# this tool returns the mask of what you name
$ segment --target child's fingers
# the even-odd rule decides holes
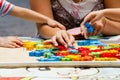
[[[46,40],[42,43],[44,44],[53,43],[51,39],[47,40]]]
[[[11,42],[13,42],[20,46],[23,46],[23,42],[21,40],[17,39],[16,39]]]
[[[75,43],[75,38],[71,35],[69,36],[71,44],[71,45],[68,46],[71,46],[73,44]]]
[[[91,21],[90,20],[91,25],[95,24],[95,22],[101,19],[101,18],[96,15]]]
[[[56,36],[58,42],[66,47],[67,47],[67,44],[64,39],[62,35],[61,34],[63,33],[59,34]]]
[[[96,35],[101,33],[103,29],[103,25],[101,20],[97,21],[96,21],[94,25],[93,24],[94,28],[93,35]]]
[[[67,32],[63,32],[62,35],[63,38],[68,45],[71,45],[70,38],[69,39],[69,34]]]
[[[6,44],[2,47],[13,48],[15,48],[15,46],[10,44]]]
[[[92,22],[92,21],[96,15],[95,16],[95,12],[92,12],[88,14],[84,19],[83,23],[88,22]]]
[[[10,42],[12,43],[8,43],[13,46],[15,47],[13,48],[17,48],[21,47],[21,46],[13,42]]]
[[[81,34],[84,35],[84,36],[87,40],[88,36],[87,33],[87,29],[84,25],[84,23],[81,23]]]
[[[98,25],[93,35],[96,35],[101,33],[102,31],[102,26],[100,25]]]
[[[2,46],[4,47],[11,48],[16,48],[16,45],[11,42],[10,43],[6,43]]]
[[[58,46],[57,40],[56,36],[53,36],[52,39],[52,43],[56,46]]]

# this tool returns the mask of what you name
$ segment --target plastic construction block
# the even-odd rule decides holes
[[[88,45],[90,44],[88,40],[81,40],[77,42],[78,47],[79,46],[83,46]]]
[[[99,39],[104,38],[99,35],[94,35],[96,36],[90,36],[89,39]]]
[[[36,50],[43,50],[44,49],[44,45],[40,44],[37,44],[36,46]]]
[[[76,48],[73,46],[68,46],[68,48],[72,49]]]
[[[88,22],[87,22],[84,24],[87,29],[88,33],[90,33],[94,31],[94,27]]]
[[[67,51],[69,51],[69,53],[78,54],[79,52],[79,51],[75,49],[71,49]]]
[[[45,52],[44,55],[45,58],[51,58],[49,57],[54,55],[50,52]]]
[[[30,57],[34,57],[35,55],[34,51],[30,51],[32,52],[29,52],[29,55]]]
[[[24,41],[23,42],[23,47],[27,48],[25,49],[29,51],[34,50],[34,48],[36,44],[36,42],[32,41],[28,41],[30,40],[26,41],[28,40]]]
[[[55,58],[40,58],[36,60],[40,62],[43,61],[59,61],[59,59]]]
[[[102,45],[100,41],[90,41],[90,45]]]
[[[95,61],[117,61],[117,58],[95,58]]]
[[[49,49],[43,49],[45,50],[40,50],[40,51],[45,53],[46,52],[51,52],[51,50]]]
[[[43,56],[43,52],[39,51],[34,51],[36,57],[38,57]]]
[[[72,61],[72,59],[70,58],[61,58],[61,61]]]
[[[95,39],[86,39],[88,40],[83,40],[77,41],[77,45],[80,46],[81,46],[94,45],[94,46],[103,45],[107,45],[105,44],[104,44],[101,42]]]
[[[38,57],[43,56],[44,52],[45,51],[31,51],[33,52],[29,52],[29,56],[34,57],[32,56]]]
[[[63,56],[53,56],[55,55],[49,57],[56,60],[54,61],[60,61],[61,58],[63,58]]]
[[[92,52],[91,54],[96,58],[100,58],[100,54],[102,53],[99,52]]]
[[[40,58],[38,59],[36,60],[38,61],[48,61],[48,58]]]
[[[56,48],[49,49],[51,50],[51,53],[55,54],[59,51],[58,48],[54,47]]]

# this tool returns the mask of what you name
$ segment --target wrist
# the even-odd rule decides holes
[[[109,15],[109,10],[108,9],[104,9],[103,11],[102,9],[102,15],[105,17],[107,17],[108,13]]]
[[[107,18],[103,18],[103,23],[104,21],[103,26],[104,26],[102,32],[102,34],[106,34],[107,31],[105,31],[109,29],[108,28],[106,25],[107,25],[107,20],[108,22]]]

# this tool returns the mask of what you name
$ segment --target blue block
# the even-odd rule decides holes
[[[60,61],[56,58],[49,58],[48,61]]]
[[[68,46],[68,48],[74,49],[74,46]]]
[[[84,45],[89,45],[90,44],[88,40],[85,40],[83,41]]]
[[[102,42],[98,41],[92,41],[90,42],[91,46],[93,44],[100,44]]]
[[[43,53],[42,55],[40,51],[34,51],[36,57],[44,56],[43,55]]]
[[[39,53],[40,51],[41,56],[43,56],[45,52],[44,50],[40,50]]]
[[[36,60],[39,61],[59,61],[60,59],[59,60],[56,58],[40,58]]]
[[[88,23],[90,22],[87,22],[84,24],[87,29],[88,33],[90,33],[94,31],[94,27],[93,26]]]
[[[63,56],[56,56],[52,55],[54,56],[50,56],[50,58],[54,58],[56,61],[60,61],[61,58],[63,58]]]
[[[37,61],[48,61],[48,59],[46,58],[41,58],[37,59]]]
[[[79,46],[83,46],[85,44],[81,41],[78,41],[77,44]]]
[[[89,28],[90,26],[89,22],[87,22],[84,24],[86,28]]]
[[[93,28],[94,27],[89,27],[87,30],[89,33],[94,31]]]
[[[35,55],[34,51],[30,52],[29,51],[29,56],[32,57],[36,56]]]
[[[79,51],[74,49],[75,50],[71,49],[68,51],[71,53],[76,53],[74,54],[79,53]]]
[[[51,52],[51,50],[49,49],[45,49],[42,51],[47,52]]]
[[[89,45],[89,41],[87,40],[82,40],[77,42],[78,46],[82,46]]]
[[[98,43],[98,47],[100,45],[105,46],[109,45],[105,43],[100,43],[99,45]]]

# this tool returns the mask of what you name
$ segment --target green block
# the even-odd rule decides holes
[[[108,46],[104,46],[103,49],[106,50],[110,49],[112,47]]]
[[[89,39],[100,39],[102,37],[95,35],[97,36],[90,36]]]
[[[70,58],[62,58],[59,60],[64,61],[72,61],[72,59]]]
[[[100,53],[98,52],[92,52],[91,54],[96,58],[100,58]]]
[[[45,58],[51,58],[49,57],[54,55],[53,54],[49,52],[45,52],[44,55]]]

